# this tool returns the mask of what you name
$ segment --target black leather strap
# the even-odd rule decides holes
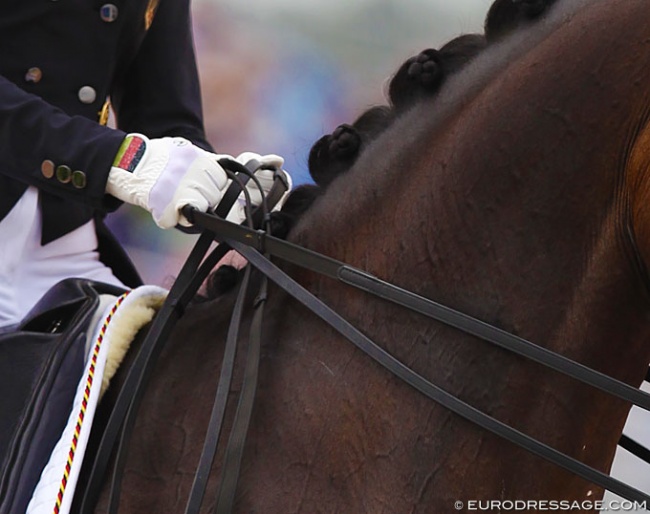
[[[251,325],[244,379],[238,405],[228,443],[222,468],[221,483],[217,499],[216,514],[231,514],[235,501],[236,491],[245,444],[253,408],[257,386],[260,356],[263,314],[263,307],[266,301],[268,282],[264,276],[255,304],[255,311]]]
[[[206,437],[185,512],[185,514],[198,514],[201,506],[220,437],[234,369],[239,331],[242,317],[243,309],[250,278],[250,267],[247,267],[239,291],[230,323],[217,391],[208,426]]]
[[[141,352],[147,351],[141,359],[139,355],[131,371],[139,374],[139,381],[134,383],[130,403],[119,432],[119,439],[113,471],[108,514],[117,514],[121,492],[122,479],[128,455],[128,448],[139,408],[152,371],[174,325],[205,279],[217,263],[231,249],[226,245],[221,245],[208,256],[195,273],[187,272],[192,277],[187,285],[180,275],[170,292],[170,297],[174,291],[177,283],[185,286],[182,295],[182,302],[177,303],[183,307],[177,318],[165,321],[165,332],[155,335],[149,342],[146,338]],[[251,205],[249,194],[246,187],[248,181],[252,179],[263,194],[263,190],[254,173],[261,164],[255,160],[249,161],[246,166],[229,159],[220,159],[220,163],[232,181],[222,200],[214,212],[218,217],[226,217],[241,193],[245,193],[247,205]],[[266,221],[266,200],[264,198],[262,208],[257,210],[258,217],[262,222]],[[255,220],[247,208],[248,223],[254,226]],[[166,302],[159,314],[167,318],[167,313],[164,313]],[[156,328],[155,320],[151,332]],[[282,186],[275,188],[285,190]],[[127,390],[131,390],[130,383]],[[126,383],[123,389],[127,389]]]
[[[630,402],[650,412],[650,394],[629,385],[583,365],[568,358],[460,312],[384,281],[370,274],[328,257],[266,234],[262,231],[254,231],[242,226],[238,226],[207,214],[188,210],[185,215],[191,222],[210,230],[221,240],[238,242],[315,272],[322,274],[419,313],[489,342],[613,395]]]
[[[122,470],[126,460],[126,445],[135,421],[135,414],[143,396],[152,370],[167,340],[169,334],[211,269],[231,249],[225,245],[215,249],[205,262],[201,265],[214,240],[214,235],[204,230],[178,275],[162,308],[156,317],[126,378],[103,434],[81,502],[80,512],[84,514],[92,512],[101,491],[109,462],[119,440],[111,490],[111,504],[108,511],[116,512],[119,497]],[[222,216],[226,216],[249,177],[247,172],[237,182],[235,179],[225,194],[226,201],[217,212]]]
[[[195,247],[197,251],[190,263],[190,267],[182,269],[178,279],[174,284],[165,303],[156,317],[125,382],[106,430],[120,435],[114,467],[109,508],[109,514],[117,514],[123,472],[128,454],[128,446],[135,423],[138,411],[155,365],[173,328],[211,270],[230,249],[225,245],[217,247],[204,261],[188,282],[179,282],[180,277],[190,271],[203,249],[204,243],[201,239],[208,234],[204,233]],[[128,404],[126,411],[119,409],[122,394],[128,395],[121,401]],[[176,283],[184,287],[176,288]],[[160,324],[155,322],[161,318]],[[122,424],[118,416],[123,418]]]
[[[646,502],[650,501],[650,496],[540,442],[492,417],[485,414],[428,381],[410,369],[368,338],[325,304],[306,290],[266,258],[253,249],[236,241],[224,240],[246,258],[248,262],[349,340],[359,349],[423,394],[471,422],[589,481],[631,501]]]
[[[634,455],[638,458],[641,459],[647,463],[650,463],[650,451],[642,445],[633,439],[625,435],[622,435],[619,442],[618,445]]]
[[[200,264],[213,241],[213,235],[205,231],[199,239],[180,272],[178,277],[171,289],[167,299],[155,319],[135,361],[127,376],[103,435],[83,498],[81,508],[83,514],[92,513],[102,488],[105,475],[116,441],[121,434],[122,425],[134,400],[138,405],[145,391],[143,384],[148,382],[153,366],[162,351],[168,335],[202,281],[202,277],[197,274]]]
[[[418,312],[525,357],[626,400],[646,410],[650,410],[650,397],[647,393],[584,366],[560,355],[459,312],[425,298],[420,297],[343,263],[292,244],[272,237],[261,231],[250,231],[242,227],[238,227],[205,214],[187,212],[188,219],[204,227],[210,227],[221,236],[228,237],[257,249],[266,251],[289,262],[341,281],[384,299]],[[623,435],[619,444],[639,458],[650,464],[650,451]],[[650,369],[645,376],[646,381],[650,381]]]
[[[214,266],[230,249],[226,244],[219,245],[208,257],[203,260],[215,238],[209,230],[204,230],[173,285],[166,301],[155,319],[127,376],[103,435],[81,503],[81,510],[83,514],[92,512],[102,487],[105,473],[117,440],[119,439],[117,448],[110,494],[109,513],[115,514],[118,508],[123,470],[126,462],[128,445],[135,422],[136,415],[152,371],[173,327],[200,286]],[[233,181],[216,211],[217,216],[225,217],[242,191],[249,200],[249,195],[244,186],[248,180],[253,180],[262,192],[262,186],[253,174],[261,165],[253,159],[244,166],[232,160],[220,161]],[[274,184],[268,196],[264,198],[262,207],[249,216],[249,223],[267,224],[268,220],[268,208],[274,206],[287,191],[288,185],[281,170],[276,170]]]
[[[650,395],[560,355],[459,312],[383,281],[362,271],[332,259],[270,236],[264,231],[234,225],[212,215],[198,212],[188,208],[183,213],[190,221],[208,231],[204,236],[215,237],[223,242],[220,248],[229,245],[240,253],[254,266],[349,339],[359,348],[419,391],[463,417],[527,450],[625,498],[634,501],[650,501],[649,496],[530,437],[473,408],[415,373],[382,349],[319,300],[305,290],[260,253],[267,253],[348,284],[437,320],[558,371],[650,411]],[[259,340],[250,342],[251,355],[247,364],[251,375],[244,384],[235,423],[225,460],[222,486],[217,508],[219,514],[230,512],[234,503],[237,477],[244,445],[244,440],[252,410],[259,357]],[[193,275],[198,266],[191,255],[186,266],[189,272],[179,275],[170,295],[178,289],[181,295],[170,300],[173,306],[169,312],[161,312],[159,316],[178,316],[186,304],[191,287],[202,272],[203,267]],[[137,408],[150,370],[149,358],[145,357],[140,372],[144,380],[134,380],[130,392],[137,391],[133,403],[129,403],[125,434],[130,433]],[[255,313],[253,334],[261,334],[261,314]],[[203,489],[187,506],[200,504],[204,488],[202,484]],[[211,463],[213,457],[205,454],[203,458]],[[210,469],[208,464],[201,464],[200,470]],[[263,215],[264,221],[269,220],[266,211]],[[118,464],[123,463],[123,457],[118,457]],[[122,475],[118,466],[116,476]],[[149,349],[146,353],[160,352]],[[159,333],[152,340],[164,335]]]

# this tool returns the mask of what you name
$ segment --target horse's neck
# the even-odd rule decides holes
[[[596,343],[607,332],[606,327],[621,327],[620,334],[635,333],[637,325],[645,325],[646,314],[632,306],[647,307],[645,291],[632,240],[627,232],[625,197],[621,192],[616,152],[607,150],[608,134],[591,142],[593,149],[578,153],[568,144],[554,143],[568,138],[561,119],[555,127],[521,105],[519,119],[509,118],[507,125],[494,127],[480,118],[495,119],[493,111],[503,107],[498,105],[473,109],[471,123],[460,114],[449,127],[431,131],[424,119],[428,105],[402,120],[363,157],[352,178],[335,185],[314,214],[318,228],[300,236],[308,245],[411,289],[461,309],[488,322],[493,322],[532,340],[589,362],[598,351]],[[402,148],[392,151],[385,145],[409,133],[420,134]],[[527,125],[526,120],[535,119],[527,134],[507,134]]]
[[[496,325],[637,386],[648,363],[648,299],[628,229],[624,168],[625,150],[638,102],[618,73],[629,68],[608,45],[594,30],[585,34],[572,28],[574,35],[561,41],[565,48],[578,47],[578,34],[585,46],[594,45],[589,56],[568,54],[557,63],[558,48],[548,44],[521,58],[516,70],[490,81],[464,105],[432,122],[422,111],[413,111],[387,131],[361,159],[348,179],[335,184],[313,214],[319,230],[297,235],[308,245]],[[627,412],[627,405],[570,379],[400,309],[352,293],[323,279],[307,276],[306,282],[391,352],[448,391],[553,446],[606,470]],[[496,452],[488,470],[475,466],[502,479],[505,488],[532,487],[516,474],[543,468],[538,461],[502,445],[489,443],[487,453]],[[464,441],[484,441],[485,435],[436,411],[440,447],[429,455],[446,456]],[[552,469],[535,485],[538,496],[560,488],[579,498],[590,487]],[[615,53],[599,61],[604,75],[594,77],[589,58]],[[555,64],[546,74],[528,73],[542,62]],[[558,84],[558,77],[577,77],[575,84]],[[437,485],[455,489],[447,474]],[[467,474],[482,474],[456,462]],[[530,102],[522,99],[521,90],[530,92]]]
[[[390,205],[360,201],[352,217],[325,217],[308,239],[310,246],[505,329],[635,385],[641,381],[648,357],[647,299],[624,236],[611,173],[597,183],[577,177],[573,181],[556,170],[518,167],[500,176],[495,153],[506,151],[523,160],[524,149],[484,148],[474,142],[479,135],[449,133],[449,145],[436,145],[436,154],[411,157],[412,151],[397,152],[384,166],[415,170],[429,166],[429,173],[412,173],[400,180],[369,181],[359,186],[335,185],[327,201],[346,206],[363,197],[392,199]],[[310,275],[306,282],[361,329],[418,372],[464,400],[556,448],[605,470],[609,465],[628,407],[605,395],[541,367],[404,310],[363,296]],[[551,491],[566,491],[566,497],[585,497],[593,488],[502,443],[495,443],[483,433],[407,394],[397,416],[408,420],[412,409],[430,412],[428,423],[410,430],[437,434],[438,447],[421,448],[418,442],[409,440],[434,462],[445,462],[467,476],[468,483],[484,482],[488,498],[495,488],[528,492],[533,497],[547,498]],[[451,492],[463,487],[449,473],[441,473],[431,486]],[[359,164],[368,172],[382,165],[382,158],[369,158]],[[485,457],[485,463],[466,459],[464,447]],[[529,472],[545,477],[532,485],[522,478]],[[416,120],[394,128],[395,134]],[[544,180],[542,172],[560,175]],[[324,348],[332,348],[330,339],[323,340]],[[382,393],[382,398],[407,393]],[[466,159],[465,167],[453,160]],[[499,476],[504,485],[492,483]]]

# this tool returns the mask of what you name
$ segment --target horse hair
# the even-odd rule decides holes
[[[194,300],[196,302],[201,302],[216,298],[233,289],[240,279],[240,270],[230,265],[223,265],[211,272],[206,280],[205,285],[205,295],[197,294]]]
[[[399,111],[410,107],[420,100],[436,94],[444,82],[445,78],[460,70],[486,47],[485,37],[479,34],[466,34],[453,39],[438,50],[432,49],[427,49],[408,59],[404,62],[390,81],[388,93],[389,99],[395,109]]]
[[[300,218],[336,177],[343,175],[351,168],[365,148],[387,128],[400,113],[437,94],[447,77],[461,70],[490,44],[502,39],[522,26],[539,18],[557,0],[495,0],[487,14],[484,26],[485,34],[465,34],[452,39],[438,50],[426,49],[405,61],[389,81],[388,96],[390,105],[373,106],[362,114],[351,124],[341,124],[330,134],[322,136],[311,148],[308,159],[309,172],[316,185],[300,186],[291,193],[281,211],[271,214],[271,231],[275,236],[285,238]],[[222,266],[210,275],[206,283],[208,300],[228,292],[238,282],[241,272],[230,266]]]
[[[443,46],[440,50],[428,49],[409,59],[403,64],[390,82],[389,95],[392,106],[374,106],[361,115],[352,125],[346,124],[339,125],[331,134],[323,136],[315,143],[310,152],[308,162],[310,173],[315,182],[322,187],[327,187],[336,177],[341,175],[351,168],[364,148],[391,124],[399,112],[416,103],[419,99],[435,94],[443,82],[445,76],[452,74],[459,70],[486,46],[485,37],[477,34],[459,36]]]
[[[500,40],[521,26],[541,16],[556,0],[496,0],[491,6],[487,14],[484,27],[486,40],[490,43]]]
[[[556,0],[495,0],[488,12],[485,23],[485,35],[477,34],[469,34],[458,36],[442,46],[439,50],[427,49],[408,59],[400,66],[389,83],[388,96],[391,106],[372,107],[366,114],[372,117],[376,114],[375,109],[383,115],[367,128],[359,121],[364,118],[365,114],[351,125],[340,125],[332,134],[323,136],[313,146],[309,155],[309,171],[316,183],[325,187],[336,177],[346,172],[354,163],[365,146],[390,125],[398,113],[437,93],[447,77],[461,70],[491,43],[501,39],[515,30],[524,23],[538,19]]]
[[[298,187],[291,193],[280,211],[271,213],[270,220],[270,231],[273,236],[280,238],[286,238],[290,230],[297,221],[309,208],[313,203],[323,192],[322,188],[316,185],[305,184]]]
[[[352,125],[344,124],[336,128],[332,134],[321,137],[314,145],[309,153],[308,164],[311,176],[319,186],[325,188],[338,176],[346,172],[355,162],[362,149],[388,127],[393,118],[394,114],[388,106],[375,106],[363,113]]]

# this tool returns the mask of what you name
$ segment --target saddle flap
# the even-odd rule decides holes
[[[104,294],[119,296],[124,293],[124,289],[111,285],[79,279],[68,279],[60,282],[51,288],[30,311],[18,327],[18,332],[62,333],[79,318],[87,314],[89,309],[93,309],[97,307],[99,295]],[[86,308],[80,308],[86,303]]]
[[[15,332],[0,335],[0,397],[0,513],[24,512],[43,468],[64,427],[80,377],[85,367],[87,334],[94,314],[100,302],[100,293],[123,293],[120,288],[71,278],[57,284],[38,302]]]

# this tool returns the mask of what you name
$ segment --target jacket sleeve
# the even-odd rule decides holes
[[[151,137],[177,136],[184,137],[206,150],[213,151],[206,139],[203,121],[200,89],[192,35],[189,0],[161,0],[152,24],[134,59],[130,64],[122,82],[111,94],[118,125],[125,132],[139,132]]]
[[[95,122],[80,116],[70,116],[38,97],[24,91],[0,75],[0,154],[2,158],[0,173],[20,182],[31,185],[60,197],[87,204],[99,209],[114,208],[114,202],[105,192],[106,181],[113,161],[125,134],[120,131],[101,126]],[[85,187],[75,187],[72,182],[58,180],[56,171],[52,177],[42,171],[42,163],[46,160],[52,161],[55,169],[60,166],[67,166],[72,171],[80,171],[84,173],[86,181]]]

